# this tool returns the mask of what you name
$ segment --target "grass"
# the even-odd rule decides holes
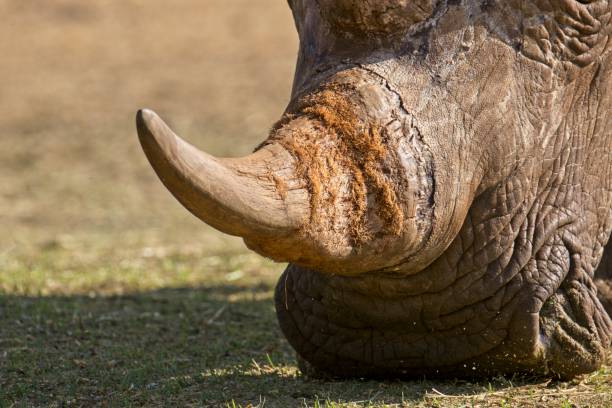
[[[567,383],[524,378],[494,378],[483,382],[451,381],[378,382],[372,381],[324,382],[303,377],[298,371],[293,352],[278,329],[272,303],[275,281],[282,267],[241,251],[213,255],[160,248],[126,249],[111,254],[99,249],[98,257],[82,248],[76,258],[73,250],[49,245],[34,254],[4,254],[0,260],[0,406],[208,406],[251,407],[255,406],[354,407],[410,406],[423,407],[493,407],[534,406],[546,407],[605,406],[612,404],[612,371],[609,367]]]

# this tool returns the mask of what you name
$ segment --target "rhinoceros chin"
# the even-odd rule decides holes
[[[281,328],[297,352],[302,370],[311,375],[345,377],[406,377],[428,375],[476,376],[521,372],[568,377],[596,370],[602,363],[612,335],[612,323],[602,303],[609,305],[612,282],[611,243],[606,247],[612,228],[612,80],[611,2],[605,0],[415,1],[291,0],[292,7],[301,43],[291,102],[267,138],[252,155],[237,159],[218,159],[198,150],[175,135],[153,111],[143,110],[137,114],[138,133],[146,155],[165,185],[185,207],[205,222],[226,233],[243,237],[249,248],[275,260],[291,263],[278,283],[275,299]]]

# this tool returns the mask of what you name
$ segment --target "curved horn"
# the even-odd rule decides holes
[[[283,235],[298,228],[303,221],[304,211],[307,207],[307,200],[303,205],[287,204],[284,192],[279,191],[275,181],[277,176],[290,166],[291,158],[286,150],[276,145],[268,146],[251,155],[238,159],[220,159],[204,153],[181,139],[151,110],[140,110],[137,115],[137,126],[140,142],[149,161],[163,183],[170,191],[189,211],[202,220],[222,232],[246,238]]]

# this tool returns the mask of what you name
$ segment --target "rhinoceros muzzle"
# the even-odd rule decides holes
[[[597,369],[602,364],[612,336],[612,323],[602,303],[607,304],[612,277],[610,258],[609,236],[612,229],[612,4],[606,0],[415,1],[291,0],[291,5],[301,42],[291,102],[266,139],[250,156],[233,159],[214,158],[177,137],[151,110],[137,113],[138,132],[144,151],[161,180],[185,207],[205,222],[226,233],[243,237],[248,247],[274,260],[291,263],[279,281],[275,298],[281,328],[298,353],[303,371],[314,375],[353,376],[485,375],[522,372],[569,377]]]

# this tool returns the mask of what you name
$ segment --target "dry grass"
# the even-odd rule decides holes
[[[289,10],[282,1],[262,0],[207,0],[203,2],[181,0],[170,3],[157,0],[59,0],[50,2],[0,1],[0,51],[2,56],[0,102],[0,224],[11,232],[0,236],[0,244],[20,246],[68,235],[86,239],[93,236],[109,237],[116,242],[130,235],[164,241],[188,245],[199,239],[219,239],[186,214],[164,190],[151,171],[137,142],[134,123],[135,111],[142,106],[158,110],[185,138],[210,152],[219,155],[240,155],[250,151],[264,139],[271,124],[280,117],[289,96],[297,43]]]
[[[570,383],[498,378],[478,383],[462,381],[434,382],[311,381],[299,375],[293,354],[277,327],[271,299],[273,287],[281,268],[247,252],[239,240],[220,235],[195,220],[173,200],[156,179],[137,143],[133,122],[134,110],[145,105],[161,112],[181,134],[204,149],[219,155],[242,155],[260,142],[287,102],[297,44],[288,8],[282,0],[175,0],[59,0],[44,2],[0,0],[0,76],[4,79],[0,92],[0,265],[0,406],[282,406],[541,406],[612,406],[612,373],[609,367]]]

